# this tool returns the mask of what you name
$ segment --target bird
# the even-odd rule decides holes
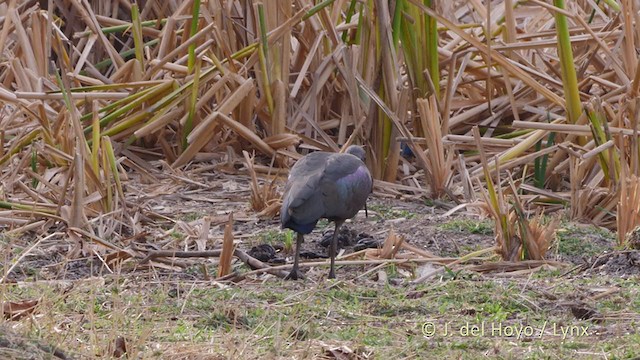
[[[294,265],[286,279],[296,280],[302,277],[299,271],[299,261],[300,247],[304,240],[304,235],[311,233],[320,219],[324,218],[334,222],[335,227],[329,251],[331,262],[329,276],[330,280],[335,278],[335,258],[337,250],[337,237],[340,228],[346,220],[354,217],[366,204],[367,198],[372,191],[373,179],[365,163],[365,151],[362,146],[350,145],[343,154],[319,151],[313,152],[299,159],[291,169],[284,191],[280,215],[281,227],[291,229],[297,233]]]

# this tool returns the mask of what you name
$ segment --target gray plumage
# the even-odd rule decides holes
[[[345,220],[354,217],[365,204],[368,196],[372,190],[372,178],[364,162],[365,153],[362,147],[353,145],[348,148],[345,153],[314,152],[300,159],[292,168],[285,188],[281,213],[281,224],[283,228],[290,228],[298,233],[294,266],[289,276],[292,280],[298,278],[298,267],[299,249],[303,239],[303,235],[311,232],[320,218],[326,218],[335,223],[335,230],[330,249],[331,261],[330,279],[335,277],[334,263],[337,245],[337,236],[339,228]]]

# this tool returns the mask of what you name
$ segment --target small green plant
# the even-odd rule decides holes
[[[31,163],[31,170],[35,173],[37,173],[38,155],[35,146],[32,150]],[[33,178],[31,182],[31,185],[33,189],[37,188],[39,181],[37,178]]]
[[[357,300],[357,296],[353,293],[352,289],[343,289],[336,287],[335,287],[328,292],[329,296],[333,299],[344,301],[351,303],[355,303]]]
[[[399,274],[398,269],[396,264],[392,263],[387,266],[387,275],[391,278],[397,277]]]
[[[486,235],[492,235],[494,230],[494,226],[491,220],[458,219],[457,219],[444,223],[437,225],[438,229],[453,231],[475,234]]]
[[[205,216],[205,214],[200,212],[191,212],[183,214],[182,213],[181,219],[186,222],[191,222],[200,219]]]
[[[285,252],[289,253],[293,251],[294,238],[294,234],[292,230],[288,230],[284,232],[283,246]]]
[[[502,304],[497,302],[494,303],[490,302],[483,306],[482,310],[488,317],[492,321],[503,321],[508,318],[509,312],[503,308]]]
[[[533,182],[536,187],[543,189],[546,181],[546,175],[547,167],[549,160],[549,154],[546,154],[541,157],[536,157],[534,161],[534,173]],[[546,147],[552,146],[554,144],[556,132],[552,132],[548,135],[546,143]],[[542,150],[542,139],[536,143],[536,151]],[[547,122],[551,122],[549,113],[547,113]]]
[[[259,233],[257,236],[259,240],[263,243],[273,244],[280,243],[286,243],[287,239],[286,240],[287,236],[293,236],[286,233],[290,233],[289,231],[285,232],[275,229],[270,229]]]
[[[594,226],[578,226],[571,224],[566,224],[556,231],[557,249],[558,254],[573,256],[593,256],[609,248],[601,242],[595,241],[599,238],[605,240],[604,243],[616,244],[615,235],[607,230]]]
[[[462,271],[462,269],[457,271],[453,271],[453,270],[446,266],[444,268],[445,273],[443,276],[443,280],[455,280],[459,278]]]
[[[320,219],[317,224],[316,227],[316,229],[323,229],[329,226],[329,221],[326,219]]]
[[[171,236],[171,237],[177,240],[182,240],[186,237],[185,234],[182,233],[175,230],[168,234]]]

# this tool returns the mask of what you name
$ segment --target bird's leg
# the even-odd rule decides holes
[[[300,248],[303,242],[303,234],[299,233],[297,233],[296,249],[295,251],[294,264],[291,271],[287,277],[285,278],[287,279],[294,280],[298,280],[298,279],[303,277],[299,272],[298,267],[299,269],[299,258]]]
[[[335,228],[332,240],[330,246],[330,255],[331,259],[330,270],[328,277],[330,279],[335,279],[335,258],[337,253],[338,233],[343,221],[340,221],[336,220],[335,223]]]

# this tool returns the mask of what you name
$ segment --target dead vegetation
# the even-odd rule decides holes
[[[638,56],[637,5],[635,1],[424,1],[293,0],[285,6],[279,1],[39,1],[8,0],[0,3],[0,243],[3,249],[1,284],[31,252],[46,244],[64,252],[67,260],[95,257],[112,272],[124,263],[151,264],[179,272],[191,265],[176,259],[202,256],[219,258],[218,280],[239,280],[265,272],[280,275],[285,267],[258,263],[239,248],[232,226],[246,215],[224,213],[184,220],[145,207],[143,200],[170,192],[179,185],[191,185],[183,200],[215,187],[202,174],[212,173],[251,178],[250,192],[209,201],[242,201],[262,219],[276,216],[280,205],[278,188],[291,164],[309,150],[337,151],[353,143],[365,144],[377,195],[412,200],[434,199],[456,212],[466,207],[494,218],[496,243],[484,251],[453,259],[438,258],[390,233],[381,248],[345,255],[341,265],[371,265],[366,275],[390,265],[415,269],[415,263],[433,263],[440,267],[423,275],[410,270],[414,285],[445,271],[527,271],[534,265],[561,266],[545,259],[562,216],[618,232],[618,245],[637,249],[638,208],[640,81]],[[146,226],[160,219],[171,221],[172,227],[148,242]],[[152,193],[134,195],[132,183],[152,184]],[[211,241],[210,228],[225,224],[225,237]],[[234,258],[252,268],[248,275],[233,272]],[[478,257],[494,250],[505,263]]]
[[[430,7],[411,0],[398,1],[395,7],[385,2],[327,1],[316,4],[300,0],[283,7],[267,2],[168,2],[166,6],[144,3],[53,2],[49,8],[15,0],[1,5],[3,58],[2,78],[2,143],[3,223],[13,232],[36,231],[45,235],[49,229],[62,227],[73,244],[72,254],[89,254],[86,244],[90,237],[106,238],[137,230],[134,211],[124,198],[122,183],[133,170],[149,181],[161,181],[156,171],[183,168],[194,161],[213,161],[220,171],[236,172],[242,149],[253,151],[266,161],[249,167],[249,174],[277,175],[299,156],[295,146],[335,151],[353,141],[367,145],[372,172],[378,180],[377,191],[393,195],[446,197],[457,202],[473,201],[484,186],[472,180],[508,171],[514,176],[521,209],[514,216],[522,222],[540,209],[547,214],[569,204],[571,218],[615,229],[622,174],[634,175],[638,172],[636,63],[633,3],[606,2],[595,8],[587,1],[548,4],[536,2],[455,3]],[[258,190],[255,179],[252,207],[272,217],[277,211],[275,183]],[[399,155],[401,141],[414,153],[414,162]],[[483,148],[487,161],[483,166],[474,147]],[[481,136],[472,136],[477,126]],[[73,14],[79,21],[66,19]]]

